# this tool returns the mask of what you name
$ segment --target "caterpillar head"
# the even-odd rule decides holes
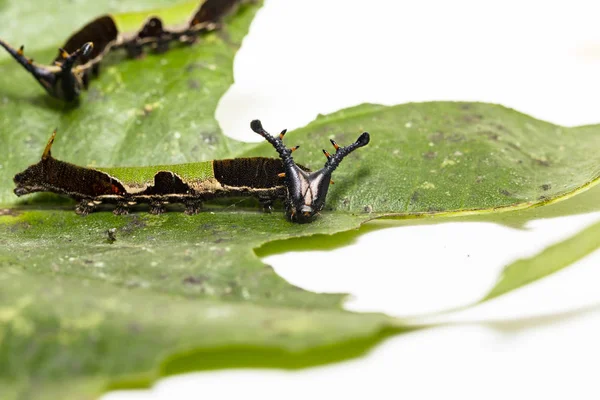
[[[23,46],[16,50],[6,43],[0,40],[0,46],[6,49],[9,54],[32,75],[49,94],[57,98],[67,101],[73,101],[77,99],[81,90],[84,86],[83,77],[84,73],[74,64],[82,57],[87,57],[92,51],[94,46],[92,42],[87,42],[82,46],[70,54],[63,49],[59,49],[59,54],[54,64],[48,66],[35,63],[32,59],[25,56]]]
[[[282,131],[276,138],[264,130],[259,120],[252,120],[251,129],[266,139],[277,151],[283,163],[285,172],[285,185],[287,189],[286,206],[286,213],[289,221],[301,223],[311,222],[325,206],[325,201],[329,186],[332,182],[331,177],[333,172],[344,158],[353,151],[368,144],[370,139],[369,132],[363,132],[355,142],[345,147],[339,146],[335,141],[330,140],[336,151],[333,155],[323,149],[327,160],[323,168],[314,172],[307,172],[297,166],[293,159],[292,154],[299,146],[288,148],[282,143],[286,130]]]
[[[56,133],[56,128],[50,138],[45,148],[40,161],[37,163],[30,166],[23,171],[14,176],[13,180],[16,185],[14,192],[17,196],[22,196],[30,193],[47,190],[43,183],[48,180],[49,168],[47,168],[48,162],[52,162],[51,149],[55,139]]]

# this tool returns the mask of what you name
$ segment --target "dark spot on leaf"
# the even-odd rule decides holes
[[[189,73],[197,69],[204,68],[206,67],[206,63],[200,62],[194,62],[189,64],[185,67],[185,71]]]
[[[417,203],[420,197],[420,193],[418,191],[414,191],[410,199],[410,205],[413,205]]]
[[[126,234],[129,235],[140,229],[145,228],[146,224],[138,215],[132,214],[134,215],[128,216],[129,220],[129,221],[125,226],[121,228],[121,232]]]
[[[14,233],[25,230],[29,229],[33,226],[28,222],[18,222],[9,227],[9,231],[12,233]]]
[[[460,104],[460,109],[465,110],[470,110],[472,108],[472,104],[470,103],[464,103]]]
[[[142,328],[140,324],[138,323],[130,323],[128,326],[129,332],[132,333],[136,334],[141,332],[142,330]]]
[[[209,133],[204,133],[202,134],[201,134],[203,142],[208,145],[216,145],[219,140],[217,136],[217,134]]]
[[[498,141],[500,136],[499,135],[499,134],[495,132],[491,132],[487,131],[489,132],[484,132],[482,133],[488,137],[488,139],[495,141]],[[509,144],[511,144],[510,142]]]
[[[432,159],[436,158],[438,153],[433,151],[429,151],[425,153],[423,153],[423,158],[428,159]]]
[[[428,136],[429,141],[436,143],[440,142],[440,141],[444,140],[445,136],[443,132],[436,132]]]
[[[483,118],[483,116],[479,114],[469,114],[463,116],[463,121],[471,123],[474,122],[478,122],[482,120]]]
[[[198,227],[202,230],[211,230],[215,227],[214,224],[210,223],[205,223],[203,224],[202,224]]]
[[[112,244],[113,243],[116,241],[116,228],[111,228],[106,231],[107,238],[107,242]]]
[[[551,184],[544,184],[540,186],[541,189],[545,191],[549,190],[551,188]]]
[[[366,205],[364,208],[364,212],[367,213],[372,213],[373,211],[373,207],[370,205]]]
[[[461,142],[465,140],[464,136],[456,133],[457,134],[452,134],[446,137],[446,141],[455,143],[457,142]]]
[[[194,285],[200,285],[204,282],[207,281],[208,278],[204,276],[187,276],[181,281],[185,284]]]
[[[477,183],[481,183],[483,181],[484,177],[482,176],[477,176],[475,182]]]
[[[199,81],[195,79],[189,79],[187,82],[188,89],[197,90],[201,88],[201,85]]]
[[[513,196],[513,194],[507,190],[505,189],[500,189],[499,192],[503,195],[509,197]]]
[[[535,160],[536,164],[547,167],[550,166],[550,162],[548,160],[542,159],[538,159],[536,158]]]

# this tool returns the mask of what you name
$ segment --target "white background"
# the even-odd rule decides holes
[[[598,1],[406,1],[266,0],[235,60],[235,84],[222,100],[216,114],[227,136],[255,142],[259,139],[248,128],[248,121],[257,117],[274,130],[301,127],[320,114],[366,102],[390,104],[434,100],[463,100],[499,103],[548,121],[566,126],[600,123],[600,5]],[[150,391],[112,392],[101,400],[215,399],[404,398],[518,399],[547,398],[599,399],[598,366],[600,355],[600,251],[576,264],[550,277],[476,309],[453,317],[454,321],[489,321],[485,323],[464,323],[392,337],[361,358],[325,366],[296,371],[264,370],[230,370],[196,373],[163,379]],[[353,243],[333,251],[289,253],[267,257],[264,261],[291,283],[313,291],[352,293],[346,308],[359,311],[382,311],[398,317],[436,311],[475,301],[492,286],[503,266],[518,258],[531,255],[599,220],[600,212],[531,222],[522,230],[486,223],[448,221],[437,225],[398,226],[363,234]]]

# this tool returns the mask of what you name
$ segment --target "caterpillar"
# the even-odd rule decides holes
[[[323,150],[327,160],[323,168],[314,172],[294,162],[292,154],[299,146],[288,148],[283,144],[285,129],[277,137],[266,132],[259,120],[252,120],[250,127],[272,145],[280,158],[253,157],[218,160],[195,163],[141,167],[92,168],[79,166],[53,158],[50,152],[56,136],[55,129],[44,150],[40,161],[14,176],[15,194],[21,196],[35,192],[52,192],[70,197],[78,201],[75,211],[79,214],[86,215],[101,204],[115,204],[114,215],[127,214],[131,206],[141,203],[149,204],[149,213],[160,214],[166,211],[167,204],[184,203],[186,215],[198,213],[204,201],[225,197],[256,197],[267,212],[271,211],[273,202],[278,199],[284,202],[287,220],[302,223],[313,221],[323,208],[333,173],[343,159],[355,150],[368,144],[370,140],[369,132],[363,132],[355,142],[345,147],[340,146],[330,138],[335,150],[333,154]]]
[[[188,22],[174,26],[165,26],[158,16],[150,16],[139,31],[130,33],[120,33],[113,17],[109,15],[104,15],[93,20],[71,36],[62,47],[51,65],[38,64],[24,55],[24,45],[17,50],[1,39],[0,44],[24,69],[28,71],[51,96],[67,102],[72,102],[78,99],[81,91],[88,88],[91,76],[98,76],[102,58],[112,50],[124,49],[129,57],[139,57],[145,48],[150,48],[159,53],[167,51],[171,42],[193,43],[201,35],[219,29],[223,18],[231,13],[243,3],[255,2],[257,0],[204,0]]]

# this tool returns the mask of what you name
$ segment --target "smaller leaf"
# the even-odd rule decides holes
[[[540,253],[530,258],[518,260],[505,268],[496,284],[492,289],[478,304],[500,296],[521,287],[550,275],[567,267],[591,253],[600,248],[600,223],[596,223],[564,241],[553,245],[547,248]]]

